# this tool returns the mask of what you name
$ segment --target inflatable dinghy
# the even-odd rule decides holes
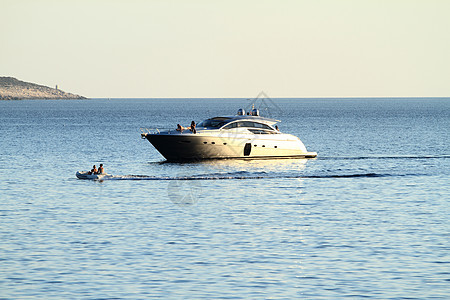
[[[87,171],[77,171],[76,173],[76,177],[79,179],[100,180],[106,177],[110,177],[111,175],[104,173],[106,174],[89,174],[89,172]]]

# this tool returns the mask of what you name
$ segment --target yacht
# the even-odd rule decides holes
[[[141,128],[141,137],[148,140],[168,161],[182,161],[212,159],[235,159],[294,158],[316,158],[317,152],[308,152],[300,139],[293,135],[280,132],[275,124],[281,121],[260,116],[258,109],[253,109],[247,115],[243,109],[239,109],[237,115],[216,117],[205,120],[195,126],[184,128],[179,125],[177,129],[169,130],[164,130]]]

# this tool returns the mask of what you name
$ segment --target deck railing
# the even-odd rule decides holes
[[[140,128],[141,134],[142,137],[145,138],[145,135],[148,134],[159,134],[162,132],[170,134],[174,133],[178,133],[178,134],[188,131],[186,132],[190,132],[189,129],[185,129],[182,131],[181,132],[176,130],[177,129],[171,129],[163,128],[165,129],[151,128]]]
[[[157,128],[140,128],[141,134],[141,135],[152,134],[159,134],[160,132],[161,131]]]

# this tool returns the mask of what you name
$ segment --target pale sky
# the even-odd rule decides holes
[[[11,76],[22,80],[50,86],[58,85],[62,90],[93,98],[104,97],[116,98],[201,97],[255,97],[261,90],[274,97],[450,97],[450,0],[222,0],[129,0],[125,1],[103,0],[0,0],[0,76]]]

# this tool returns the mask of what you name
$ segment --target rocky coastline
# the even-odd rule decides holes
[[[38,99],[88,99],[82,96],[70,93],[65,92],[57,88],[52,88],[45,86],[27,82],[21,81],[15,78],[11,77],[0,77],[0,100],[15,100]]]

